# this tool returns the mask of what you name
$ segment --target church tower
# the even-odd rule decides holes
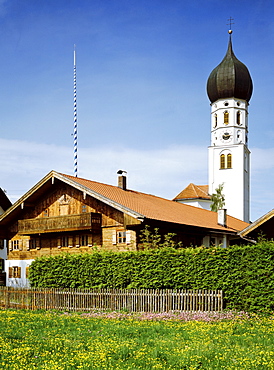
[[[225,207],[228,214],[244,221],[249,222],[250,218],[249,214],[250,210],[250,152],[248,148],[248,107],[252,92],[253,86],[251,77],[246,66],[236,58],[232,48],[232,42],[231,38],[232,32],[230,29],[229,34],[229,40],[227,52],[223,60],[211,73],[207,82],[207,93],[211,103],[211,143],[208,149],[209,155],[209,194],[213,194],[218,187],[223,184],[223,193],[225,197]]]

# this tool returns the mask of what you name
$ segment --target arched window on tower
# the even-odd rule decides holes
[[[239,111],[237,111],[236,121],[238,125],[241,125],[241,112]]]
[[[232,154],[228,153],[230,154],[227,154],[227,168],[230,168],[228,169],[232,168]]]
[[[214,119],[214,128],[218,127],[217,126],[217,120],[218,122],[217,118],[217,114],[215,112]]]
[[[221,154],[220,159],[220,169],[225,169],[225,155],[223,154]]]
[[[228,125],[229,123],[229,113],[230,112],[226,111],[224,113],[224,124]]]
[[[232,167],[232,154],[230,153],[226,154],[221,154],[220,157],[220,169],[231,169]]]

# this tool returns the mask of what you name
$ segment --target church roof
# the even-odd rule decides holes
[[[207,92],[211,103],[219,99],[223,99],[232,97],[245,100],[249,102],[252,94],[253,86],[251,77],[249,72],[246,66],[236,58],[232,48],[231,34],[230,33],[227,52],[221,63],[212,71],[208,79],[207,84]]]
[[[211,198],[208,193],[208,185],[196,185],[192,183],[190,183],[187,187],[176,196],[173,200],[176,201],[186,199],[204,199],[208,200]]]

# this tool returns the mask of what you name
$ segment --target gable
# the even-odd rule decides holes
[[[239,233],[240,237],[247,238],[254,241],[261,237],[268,239],[273,239],[274,241],[274,210],[271,210],[271,211],[261,217],[252,223],[247,227],[240,232]]]
[[[93,199],[93,204],[90,203],[91,211],[99,212],[114,220],[114,215],[119,215],[120,219],[126,217],[132,221],[129,222],[138,224],[147,219],[176,224],[191,226],[199,228],[220,231],[233,234],[240,230],[244,229],[248,224],[232,217],[228,217],[227,228],[217,224],[217,213],[206,210],[197,208],[155,196],[131,190],[124,190],[115,186],[100,183],[80,178],[62,174],[52,171],[46,176],[10,208],[4,215],[0,216],[0,227],[4,227],[15,220],[21,217],[23,211],[27,213],[24,216],[33,214],[36,217],[41,217],[41,212],[50,206],[49,212],[59,209],[60,213],[61,203],[66,203],[62,192],[56,193],[52,199],[49,195],[57,188],[67,186],[70,191],[66,193],[69,197],[73,194],[74,203],[63,204],[63,206],[73,210],[73,206],[78,211],[82,201],[88,198]]]
[[[208,185],[196,185],[192,183],[191,183],[172,200],[176,201],[188,199],[203,199],[210,200],[211,198],[208,193]]]

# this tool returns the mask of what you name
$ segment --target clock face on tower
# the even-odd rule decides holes
[[[228,129],[224,129],[226,130],[222,130],[220,134],[220,139],[222,143],[227,144],[225,143],[230,143],[232,140],[232,131]]]

